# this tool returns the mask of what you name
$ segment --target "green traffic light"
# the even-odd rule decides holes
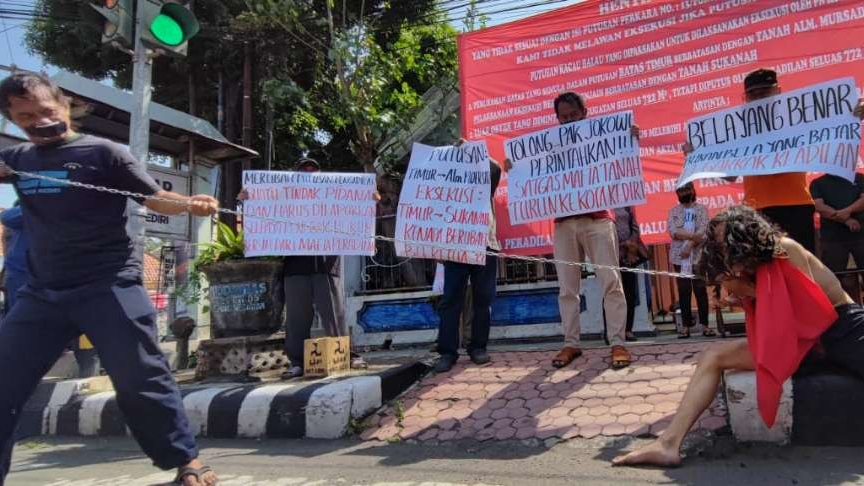
[[[183,29],[176,19],[161,12],[153,21],[150,26],[150,30],[153,35],[158,41],[170,46],[176,46],[182,44],[185,38]]]

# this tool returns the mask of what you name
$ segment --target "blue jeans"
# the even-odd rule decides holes
[[[460,317],[462,312],[467,284],[470,278],[473,295],[473,317],[471,338],[468,351],[485,350],[488,342],[491,320],[491,307],[496,291],[497,257],[487,256],[486,265],[474,265],[451,262],[444,262],[444,291],[440,306],[440,320],[438,340],[438,352],[442,355],[458,356]]]
[[[98,351],[99,356],[115,387],[118,404],[134,437],[157,467],[168,469],[179,467],[197,457],[198,452],[183,406],[181,395],[156,340],[156,313],[144,288],[137,282],[111,281],[58,291],[34,288],[26,284],[19,292],[17,302],[0,327],[0,370],[6,370],[0,376],[0,444],[4,445],[0,459],[0,485],[8,472],[14,432],[21,409],[42,378],[70,342],[82,333],[86,334]]]

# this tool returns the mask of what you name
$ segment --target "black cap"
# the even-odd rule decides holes
[[[320,165],[315,159],[305,157],[300,159],[296,162],[294,166],[294,170],[299,170],[306,166],[312,165],[315,169],[320,170]]]
[[[758,69],[748,74],[744,80],[744,84],[745,92],[749,92],[753,90],[778,86],[777,74],[774,70],[766,69]]]
[[[693,182],[692,181],[680,186],[675,189],[676,193],[681,192],[685,190],[691,190],[695,191],[695,186]]]

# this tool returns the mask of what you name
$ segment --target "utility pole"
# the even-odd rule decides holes
[[[152,97],[152,64],[153,53],[143,44],[141,32],[146,24],[145,9],[140,7],[135,9],[135,27],[133,62],[133,105],[130,120],[130,130],[129,145],[130,151],[134,158],[146,166],[148,161],[149,149],[150,109]],[[145,226],[146,208],[132,200],[128,199],[126,212],[127,218],[127,230],[138,246],[135,250],[143,261],[143,240],[145,232]]]
[[[252,143],[252,64],[251,66],[252,50],[248,40],[244,44],[243,94],[242,133],[242,142],[244,146],[250,147]],[[243,170],[251,170],[251,159],[244,159],[243,164]]]

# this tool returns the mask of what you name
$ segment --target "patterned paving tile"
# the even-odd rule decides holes
[[[367,419],[361,440],[393,440],[444,441],[460,439],[494,440],[563,438],[631,435],[657,435],[667,427],[693,371],[699,352],[708,343],[633,346],[634,364],[623,370],[610,370],[607,349],[589,349],[568,368],[560,370],[551,367],[552,352],[521,352],[493,353],[491,365],[479,368],[462,361],[448,373],[430,376],[402,397],[395,408],[386,409]],[[697,423],[696,428],[712,431],[726,426],[727,419],[724,405],[717,400]]]

